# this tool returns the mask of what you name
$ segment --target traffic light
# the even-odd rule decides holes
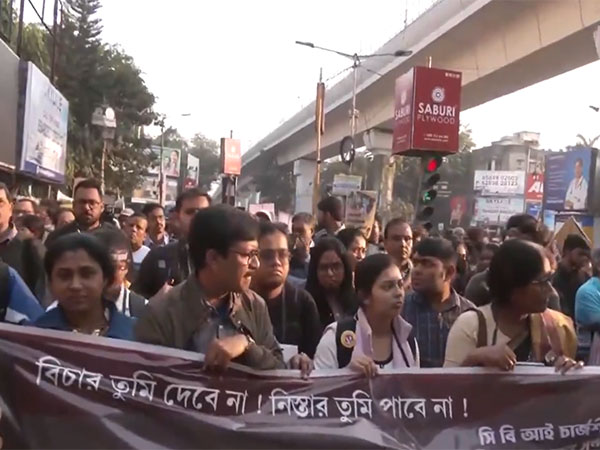
[[[440,155],[423,159],[422,163],[423,171],[423,176],[419,192],[416,219],[421,222],[423,227],[424,227],[429,231],[433,226],[431,222],[429,221],[434,212],[434,208],[430,205],[437,198],[437,190],[435,186],[440,180],[441,177],[438,171],[442,164],[443,159]]]

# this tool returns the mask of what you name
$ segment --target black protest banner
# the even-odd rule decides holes
[[[600,370],[589,368],[561,377],[548,368],[518,368],[516,373],[506,374],[475,369],[443,370],[413,370],[386,372],[371,381],[347,371],[314,373],[308,380],[301,380],[297,372],[283,371],[261,373],[237,367],[220,376],[204,372],[197,354],[136,343],[0,324],[0,433],[5,448],[383,448],[571,448],[593,443],[600,438],[600,402],[596,399],[600,388]]]

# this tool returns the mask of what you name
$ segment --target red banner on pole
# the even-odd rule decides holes
[[[426,152],[432,152],[444,154],[457,153],[459,144],[460,104],[462,77],[460,72],[424,67],[415,67],[396,80],[395,91],[395,109],[394,118],[395,122],[393,138],[393,153],[408,156],[419,156]]]
[[[222,172],[223,174],[232,175],[240,175],[241,171],[241,147],[239,139],[221,138],[221,150]]]

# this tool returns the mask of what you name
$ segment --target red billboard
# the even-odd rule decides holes
[[[237,139],[221,138],[221,151],[222,173],[229,175],[240,175],[241,171],[241,148],[240,141]]]
[[[526,201],[533,202],[540,202],[543,200],[543,196],[544,174],[527,174],[525,195]]]
[[[418,156],[427,151],[445,154],[457,153],[459,144],[460,104],[462,77],[460,72],[424,67],[415,67],[396,80],[395,91],[395,100],[393,146],[393,153],[411,156]]]

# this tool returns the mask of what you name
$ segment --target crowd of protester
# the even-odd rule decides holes
[[[314,369],[351,368],[372,377],[382,368],[483,366],[509,371],[521,362],[551,365],[564,372],[587,363],[600,365],[600,250],[592,251],[589,241],[579,234],[567,235],[559,253],[552,232],[526,213],[510,217],[498,242],[492,242],[484,228],[455,229],[434,235],[400,217],[383,224],[377,216],[368,236],[359,229],[343,226],[343,202],[332,196],[319,202],[317,217],[303,211],[294,216],[289,227],[226,205],[211,205],[210,195],[194,188],[181,193],[169,218],[160,204],[148,204],[139,212],[124,208],[117,221],[106,220],[100,184],[91,178],[76,185],[72,210],[32,199],[13,199],[8,188],[0,183],[0,320],[11,323],[137,341],[203,353],[206,369],[223,370],[232,361],[257,369],[300,369],[304,377]]]

